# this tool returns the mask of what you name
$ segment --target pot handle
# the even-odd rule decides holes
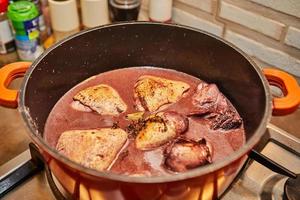
[[[265,68],[267,69],[263,69],[263,71],[270,85],[272,85],[280,88],[284,94],[286,96],[282,97],[274,97],[273,100],[273,115],[284,115],[289,114],[295,111],[298,107],[300,103],[300,88],[295,78],[289,74],[285,72],[275,69]]]
[[[16,62],[3,66],[5,67],[0,68],[0,105],[7,107],[16,108],[18,105],[17,99],[18,97],[18,90],[8,89],[9,84],[16,78],[24,76],[26,70],[30,67],[31,63],[32,62]]]

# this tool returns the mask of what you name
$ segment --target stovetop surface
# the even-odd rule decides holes
[[[41,199],[46,200],[54,200],[55,198],[48,184],[46,177],[45,170],[43,170],[16,188],[15,189],[4,196],[3,200],[18,200],[16,199],[31,200]],[[20,165],[30,159],[30,153],[28,149],[13,159],[4,164],[0,167],[0,177],[5,173],[9,171],[9,170],[13,170],[12,166],[16,166]]]
[[[221,199],[224,200],[271,200],[282,200],[283,198],[284,185],[287,179],[287,177],[274,172],[253,160],[249,160],[242,172],[240,173],[235,181]],[[286,168],[297,174],[300,174],[300,139],[297,138],[271,124],[270,124],[262,141],[257,148],[258,148],[261,153]]]

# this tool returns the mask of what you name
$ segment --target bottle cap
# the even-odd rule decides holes
[[[27,1],[16,1],[18,2],[14,2],[8,6],[8,18],[12,20],[13,21],[19,21],[19,22],[31,20],[39,15],[38,11],[34,3]]]
[[[8,11],[7,10],[8,4],[8,0],[0,0],[0,13]]]

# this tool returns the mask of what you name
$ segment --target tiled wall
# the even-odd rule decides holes
[[[198,28],[224,38],[240,48],[252,57],[261,67],[270,66],[280,68],[291,73],[300,78],[300,0],[173,0],[173,22],[183,24]],[[142,12],[141,19],[147,19],[148,0],[143,0]]]

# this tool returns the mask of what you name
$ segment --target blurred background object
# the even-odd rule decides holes
[[[47,36],[50,36],[52,33],[51,22],[50,18],[49,7],[48,0],[40,0],[40,9],[43,16],[44,22],[44,23],[46,27]]]
[[[45,21],[42,9],[42,2],[39,0],[27,0],[32,2],[36,5],[36,9],[37,8],[39,13],[38,22],[40,34],[40,38],[39,38],[42,44],[45,41],[48,36],[48,30],[46,30],[51,28],[49,27],[48,29],[45,23]]]
[[[8,0],[0,0],[0,54],[7,54],[11,52],[15,51],[15,45],[13,35],[11,30],[9,24],[7,17],[7,13],[6,15],[8,4]]]
[[[66,0],[62,1],[54,0],[49,0],[50,15],[52,26],[55,41],[58,41],[70,35],[79,31],[80,29],[79,17],[78,10],[76,2],[76,0]]]
[[[113,22],[126,21],[133,21],[137,20],[140,8],[141,3],[140,0],[109,0],[109,6],[111,13],[111,19]]]
[[[149,17],[150,21],[159,22],[171,22],[172,18],[172,8],[173,0],[166,0],[160,1],[162,0],[150,0],[149,5]]]
[[[39,38],[41,43],[43,43],[50,34],[51,36],[51,25],[49,19],[49,15],[46,15],[46,18],[45,16],[48,5],[48,1],[46,0],[11,0],[10,3],[16,2],[19,1],[28,1],[34,3],[39,12],[38,23],[40,34]]]
[[[40,43],[40,39],[39,18],[39,12],[37,8],[34,3],[27,1],[17,1],[12,3],[8,7],[8,12],[7,14],[12,26],[18,53],[20,59],[23,60],[33,61],[44,51]]]
[[[80,1],[81,9],[82,23],[85,29],[86,28],[90,28],[98,26],[103,25],[110,23],[109,17],[108,2],[107,0],[82,0]]]
[[[8,0],[0,0],[0,67],[7,63],[13,62],[18,59],[13,34],[9,25],[9,20],[8,22],[7,14]]]

